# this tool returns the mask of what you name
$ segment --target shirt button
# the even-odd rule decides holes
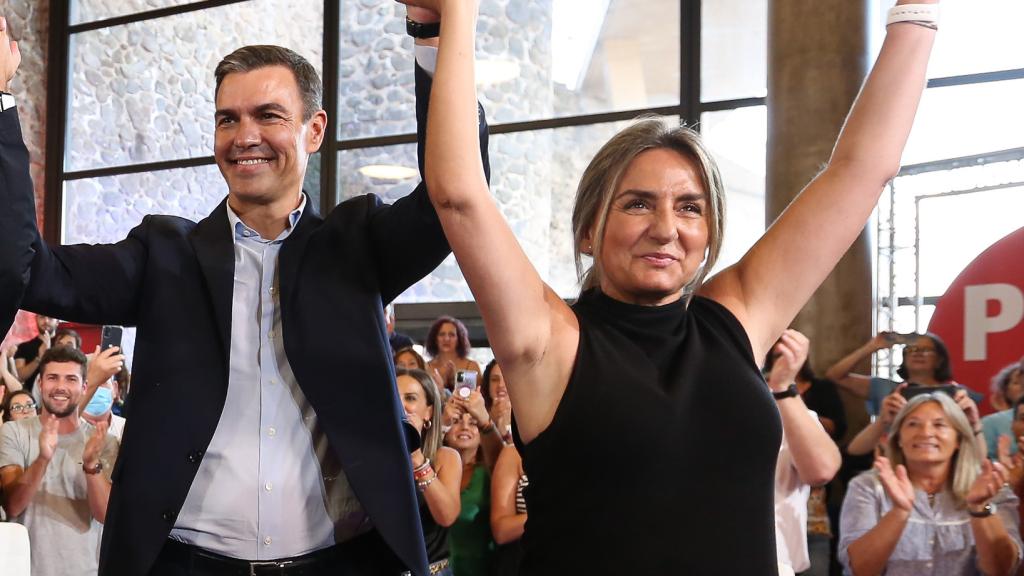
[[[276,385],[278,382],[274,379],[272,379],[268,382],[272,385]]]
[[[273,339],[275,336],[275,331],[272,330],[267,333],[268,338]]]
[[[265,490],[269,492],[272,490],[273,486],[274,485],[270,482],[267,482],[265,486]]]
[[[270,546],[272,542],[272,538],[268,536],[266,536],[263,541],[263,542],[266,546]]]
[[[269,427],[267,431],[268,436],[273,437],[276,435],[276,428],[272,427]]]

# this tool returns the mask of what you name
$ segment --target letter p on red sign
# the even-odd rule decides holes
[[[1000,283],[964,287],[964,361],[983,361],[987,359],[987,339],[989,334],[1008,331],[1018,325],[1024,318],[1024,292],[1014,285]],[[998,312],[989,316],[989,304],[994,301],[998,303]]]
[[[988,248],[961,272],[938,302],[929,324],[929,330],[940,336],[945,342],[949,351],[953,377],[956,381],[988,396],[990,379],[1005,366],[1018,362],[1024,354],[1024,262],[1021,257],[1024,252],[1024,227],[1000,240]],[[990,410],[987,399],[982,405],[983,414]]]

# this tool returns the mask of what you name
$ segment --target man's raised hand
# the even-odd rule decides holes
[[[10,83],[21,62],[21,54],[16,41],[11,40],[8,27],[7,21],[5,17],[0,16],[0,91],[8,92]]]

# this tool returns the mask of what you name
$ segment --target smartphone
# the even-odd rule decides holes
[[[902,344],[904,345],[913,343],[917,339],[918,335],[913,333],[906,334],[896,333],[890,333],[892,332],[886,334],[886,340],[892,344]]]
[[[456,393],[462,398],[468,398],[473,390],[477,389],[477,372],[474,371],[458,370],[455,375],[455,385]]]
[[[905,399],[909,400],[914,397],[923,394],[941,392],[953,397],[960,388],[953,384],[947,384],[936,386],[927,386],[915,384],[911,384],[904,388],[900,393]]]
[[[101,334],[101,350],[105,350],[113,346],[116,346],[120,348],[122,342],[123,328],[119,326],[106,325],[102,327]]]

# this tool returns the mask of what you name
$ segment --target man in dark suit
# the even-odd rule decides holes
[[[269,568],[275,574],[389,574],[408,569],[419,575],[428,571],[401,409],[396,390],[382,306],[438,265],[450,251],[423,185],[389,207],[370,195],[346,201],[321,219],[300,190],[307,162],[325,137],[326,114],[320,107],[320,82],[309,63],[288,49],[250,45],[227,56],[217,67],[215,158],[230,190],[227,199],[199,223],[168,216],[148,216],[121,243],[99,246],[47,246],[31,227],[32,257],[23,308],[79,322],[138,326],[131,405],[106,518],[100,565],[100,575],[250,574]],[[32,193],[26,170],[12,159],[24,152],[15,110],[0,113],[0,177],[21,208]],[[417,113],[421,150],[430,80],[417,66]],[[0,253],[23,241],[0,229]],[[12,52],[0,49],[0,70],[9,70]],[[327,330],[348,334],[341,340],[324,337]],[[7,266],[18,259],[6,253],[0,260]],[[486,145],[486,122],[481,121],[481,138]]]

